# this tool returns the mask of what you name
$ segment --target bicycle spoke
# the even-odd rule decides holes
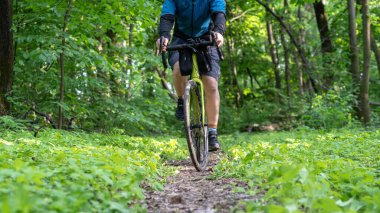
[[[207,142],[206,135],[207,127],[204,126],[203,121],[203,112],[202,99],[200,91],[196,83],[190,81],[186,88],[184,97],[185,103],[185,123],[188,145],[189,150],[192,162],[198,171],[201,171],[205,169],[207,162],[207,153],[208,155],[207,146]]]

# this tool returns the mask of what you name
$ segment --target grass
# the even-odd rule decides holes
[[[174,174],[174,168],[166,165],[165,160],[188,158],[185,139],[176,140],[171,137],[129,137],[117,132],[101,134],[48,130],[40,132],[36,139],[32,133],[20,130],[16,131],[0,131],[0,211],[5,213],[12,212],[145,212],[143,190],[158,190],[162,189],[167,177]],[[243,203],[247,212],[380,212],[380,130],[346,129],[328,131],[304,129],[287,132],[261,133],[256,134],[242,133],[220,136],[224,155],[214,169],[213,178],[233,177],[247,182],[249,187],[245,192],[258,195],[256,200]]]
[[[174,169],[163,164],[166,159],[186,157],[185,150],[177,152],[178,140],[168,138],[150,138],[128,137],[120,135],[111,135],[91,134],[48,130],[39,134],[35,139],[30,132],[21,131],[15,132],[7,131],[0,132],[0,183],[0,212],[109,212],[144,211],[144,206],[140,201],[144,199],[142,186],[155,190],[162,188],[167,176],[173,174]]]
[[[257,194],[265,194],[254,201],[245,203],[247,211],[284,212],[380,212],[380,130],[366,131],[362,129],[345,129],[329,131],[321,131],[306,129],[300,129],[295,131],[287,132],[256,134],[238,134],[222,137],[223,145],[223,151],[227,154],[214,169],[214,178],[229,177],[234,177],[248,182],[250,188],[248,193]]]

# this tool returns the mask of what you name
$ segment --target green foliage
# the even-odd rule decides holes
[[[222,74],[222,96],[226,101],[223,111],[226,115],[221,115],[222,121],[227,123],[226,128],[242,129],[247,123],[263,122],[276,122],[281,115],[291,119],[287,122],[294,122],[293,118],[299,118],[305,113],[300,122],[315,128],[331,128],[344,126],[356,119],[353,108],[356,103],[352,94],[360,88],[352,88],[352,80],[350,70],[350,43],[348,33],[347,4],[336,1],[323,1],[329,24],[329,34],[334,50],[330,53],[322,53],[321,48],[321,41],[312,3],[315,1],[303,0],[291,0],[289,6],[284,7],[284,1],[262,1],[270,6],[289,28],[295,40],[299,42],[309,63],[310,70],[305,70],[298,55],[294,44],[277,20],[255,1],[232,1],[228,2],[229,21],[227,31],[227,38],[230,45],[227,49],[227,63],[223,64]],[[279,61],[278,69],[279,69],[282,87],[280,91],[276,91],[273,64],[270,56],[266,26],[267,22],[272,24],[276,51]],[[378,102],[380,93],[378,81],[377,64],[373,57],[371,64],[370,100]],[[289,54],[290,84],[291,93],[289,98],[286,92],[285,81],[285,54],[284,45],[286,45]],[[371,19],[374,31],[378,31],[378,26],[379,15],[376,9],[378,1],[370,3]],[[340,107],[336,100],[328,104],[332,97],[329,91],[337,88],[348,88],[333,94],[342,102]],[[357,12],[359,51],[362,51],[360,13]],[[314,96],[309,78],[313,78],[316,83],[317,97],[312,100],[302,97]],[[300,70],[303,74],[303,90],[304,96],[300,96],[299,79]],[[378,110],[374,108],[373,113],[373,119],[379,116]],[[272,96],[281,97],[284,101],[279,103]],[[285,42],[280,38],[283,33]],[[236,71],[237,77],[237,83],[234,78]],[[307,105],[314,105],[309,110]],[[244,109],[236,109],[238,105]],[[305,42],[301,43],[303,35]],[[239,97],[240,103],[236,104]],[[358,54],[362,58],[362,52]],[[250,114],[241,112],[250,112]]]
[[[362,129],[348,129],[328,132],[311,130],[304,128],[291,132],[273,133],[253,135],[247,134],[226,136],[222,138],[224,151],[226,155],[214,169],[214,177],[234,177],[247,181],[250,188],[247,192],[258,196],[265,195],[260,199],[245,204],[248,211],[288,212],[378,212],[380,204],[380,178],[378,169],[380,160],[378,153],[379,147],[380,130],[366,131]]]
[[[174,174],[174,170],[165,164],[165,160],[184,159],[188,157],[185,140],[179,140],[166,137],[130,137],[124,135],[125,129],[113,129],[107,134],[88,134],[79,132],[49,131],[40,132],[37,138],[33,137],[30,132],[0,131],[0,178],[0,206],[3,212],[38,212],[43,211],[74,212],[145,212],[143,190],[161,190],[168,176]],[[380,130],[367,131],[362,129],[344,129],[327,132],[301,128],[293,131],[261,134],[237,134],[220,136],[224,155],[213,169],[213,178],[231,177],[246,181],[248,185],[247,194],[256,195],[258,199],[243,203],[247,212],[329,212],[333,210],[340,212],[376,212],[380,204],[379,174],[380,158],[378,154]]]
[[[307,109],[301,120],[303,121],[306,126],[314,128],[325,128],[323,129],[339,128],[343,127],[353,122],[353,117],[352,115],[353,111],[352,107],[355,100],[355,97],[350,93],[344,92],[337,90],[331,90],[324,95],[318,95],[313,98],[311,106]]]
[[[144,199],[143,190],[157,190],[162,188],[167,176],[173,174],[173,169],[164,166],[163,159],[182,158],[186,155],[183,150],[178,150],[178,141],[170,138],[147,138],[129,137],[121,135],[119,130],[107,135],[63,132],[64,131],[49,131],[39,133],[39,138],[35,138],[28,132],[0,132],[0,185],[0,207],[4,213],[11,212],[117,212],[143,211],[143,207],[140,201]]]
[[[23,121],[15,119],[15,118],[8,116],[1,116],[0,119],[0,131],[13,130],[22,130],[26,128],[25,123]]]
[[[222,133],[231,133],[239,131],[244,131],[244,128],[251,125],[256,124],[262,125],[270,123],[281,123],[285,125],[290,127],[296,125],[295,121],[289,118],[295,117],[299,116],[301,107],[294,101],[292,106],[284,106],[284,102],[286,102],[286,99],[280,103],[275,100],[271,101],[268,101],[269,97],[265,97],[261,96],[254,100],[245,101],[243,106],[239,108],[228,107],[227,103],[222,102],[220,119],[220,127]]]
[[[63,33],[63,22],[67,7],[67,1],[39,0],[14,1],[13,29],[15,40],[15,53],[14,80],[11,94],[7,96],[12,105],[13,117],[23,117],[33,105],[38,111],[48,114],[57,122],[60,92],[60,55],[64,55],[65,74],[64,115],[64,127],[73,119],[77,128],[86,130],[109,131],[115,128],[123,129],[127,135],[161,134],[171,132],[178,133],[179,125],[173,118],[174,102],[169,98],[156,71],[161,69],[160,58],[153,55],[154,40],[158,37],[157,27],[162,1],[152,0],[146,1],[140,0],[118,1],[111,0],[93,1],[73,1],[68,18],[66,33]],[[352,85],[351,75],[349,71],[350,59],[350,52],[346,3],[328,1],[324,2],[329,24],[329,33],[335,51],[327,54],[322,53],[320,37],[311,0],[292,0],[286,9],[282,1],[269,1],[269,5],[283,20],[289,28],[295,40],[300,41],[303,35],[305,41],[301,45],[310,64],[310,70],[305,70],[293,42],[276,19],[254,0],[248,1],[227,1],[227,28],[224,49],[226,61],[221,63],[221,78],[219,82],[220,93],[222,100],[220,132],[235,132],[253,123],[271,123],[281,121],[293,123],[306,111],[300,122],[314,128],[331,128],[344,126],[351,122],[349,114],[353,114],[351,105],[355,104],[351,94],[340,92],[326,95],[322,92],[334,88],[348,88]],[[278,66],[282,85],[281,89],[275,89],[274,66],[270,57],[267,30],[267,23],[272,23],[276,51],[279,59]],[[379,102],[380,86],[374,57],[371,72],[370,101]],[[375,38],[378,42],[380,13],[376,10],[379,1],[372,1],[370,5],[372,26]],[[303,88],[305,96],[314,95],[309,85],[309,78],[313,77],[319,90],[316,98],[311,101],[300,96],[299,75],[303,71]],[[285,88],[285,45],[289,53],[290,85],[290,93],[289,98]],[[362,47],[360,16],[358,16],[359,51]],[[379,110],[373,109],[374,124],[378,124]],[[170,77],[170,71],[166,72],[169,87],[173,87]],[[312,103],[312,108],[302,107]],[[333,81],[331,86],[327,84],[328,80]],[[337,101],[343,102],[340,107]],[[351,92],[359,89],[354,87]],[[65,38],[64,45],[61,38]]]
[[[9,98],[12,103],[14,116],[20,116],[24,114],[34,105],[38,111],[53,115],[53,119],[57,121],[57,113],[59,105],[60,65],[59,60],[60,54],[64,53],[65,61],[65,93],[63,106],[65,119],[65,123],[74,118],[77,126],[83,129],[96,130],[108,130],[116,127],[125,129],[127,134],[134,135],[140,135],[144,132],[162,133],[172,129],[166,124],[172,120],[167,118],[174,105],[167,104],[170,100],[160,84],[160,80],[154,71],[158,65],[158,58],[154,57],[151,50],[145,47],[152,43],[151,37],[155,37],[156,21],[160,15],[157,9],[158,1],[145,1],[139,0],[118,2],[110,0],[90,3],[79,1],[74,1],[69,14],[66,33],[62,33],[63,20],[67,7],[67,2],[45,1],[27,1],[18,2],[14,10],[14,23],[15,39],[17,46],[16,53],[14,86]],[[61,44],[64,36],[65,44]]]

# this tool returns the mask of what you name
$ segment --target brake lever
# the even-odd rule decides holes
[[[162,62],[165,70],[169,67],[168,66],[166,58],[166,52],[162,52],[163,43],[164,41],[164,37],[162,37],[164,36],[160,37],[160,47],[159,51],[161,55],[162,58]]]
[[[224,61],[224,55],[221,49],[217,46],[217,51],[221,61]]]
[[[224,55],[219,46],[217,45],[216,40],[215,32],[213,31],[211,31],[212,40],[213,44],[213,46],[216,46],[219,57],[222,62],[224,59]]]

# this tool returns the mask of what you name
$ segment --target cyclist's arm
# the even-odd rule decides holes
[[[221,12],[216,12],[212,14],[212,19],[214,23],[214,31],[220,33],[222,35],[224,35],[225,32],[226,20],[225,14]]]
[[[174,0],[165,0],[162,10],[161,17],[160,16],[159,33],[160,37],[162,37],[162,36],[170,40],[170,33],[173,27],[175,18],[176,9],[175,5]]]
[[[211,17],[214,24],[214,29],[212,30],[222,35],[224,35],[225,31],[226,21],[226,15],[225,17],[226,11],[226,5],[225,0],[212,0],[210,3],[210,5]]]
[[[168,14],[164,14],[166,15],[161,16],[160,20],[159,29],[159,34],[161,38],[162,36],[170,40],[170,33],[173,27],[174,23],[174,15]]]

